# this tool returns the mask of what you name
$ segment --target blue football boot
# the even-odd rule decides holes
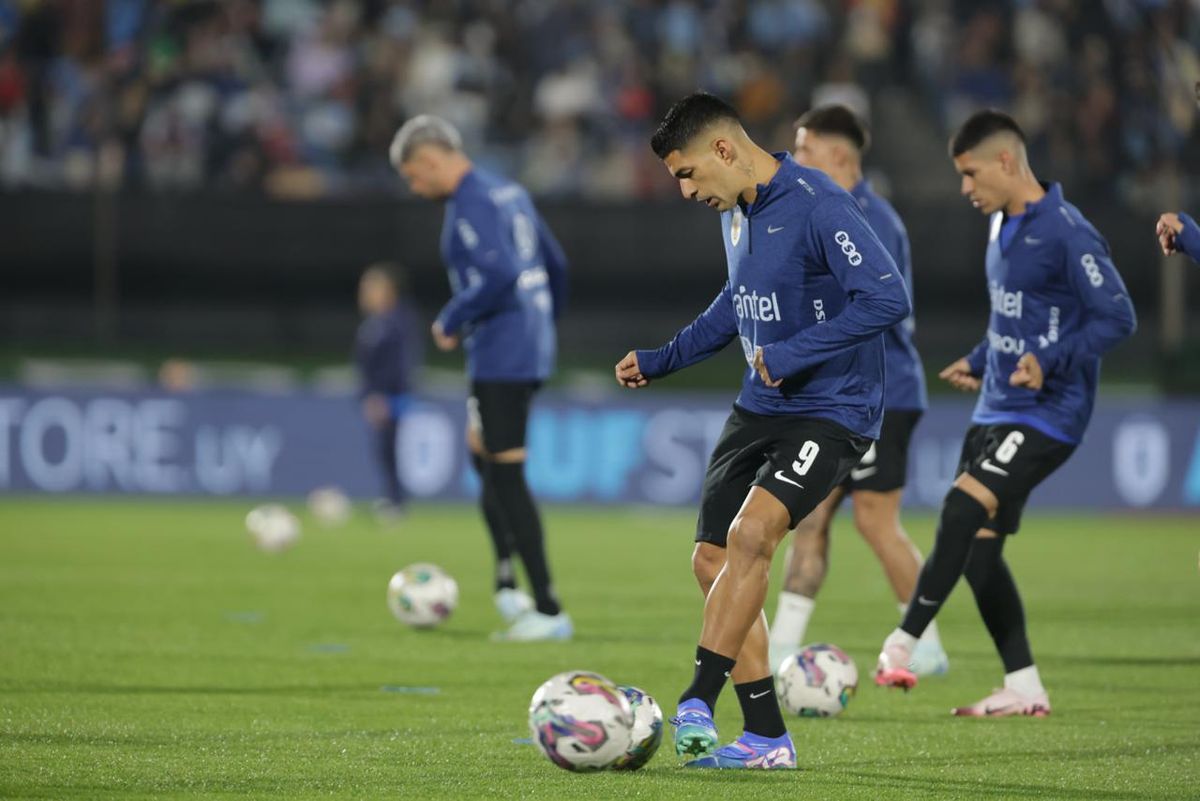
[[[701,757],[712,753],[718,746],[718,734],[711,710],[705,702],[699,699],[694,698],[685,700],[678,706],[676,716],[669,721],[675,726],[674,741],[677,754],[681,756],[687,755]]]
[[[745,731],[737,740],[721,748],[714,753],[685,763],[685,767],[693,768],[740,769],[796,769],[796,753],[790,735],[786,733],[780,737],[768,738]]]

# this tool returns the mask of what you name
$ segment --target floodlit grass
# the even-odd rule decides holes
[[[972,799],[1179,799],[1200,797],[1200,520],[1030,515],[1007,554],[1025,594],[1034,650],[1055,709],[1047,720],[955,720],[948,708],[976,700],[1001,681],[1001,668],[965,587],[960,587],[939,619],[953,669],[906,695],[863,684],[845,715],[834,720],[789,720],[803,770],[755,775],[681,770],[668,746],[639,774],[568,774],[525,745],[527,700],[540,682],[560,669],[587,668],[648,689],[669,712],[689,676],[701,605],[688,566],[693,516],[675,512],[550,508],[546,516],[559,589],[579,631],[572,644],[491,645],[490,547],[472,508],[420,507],[395,530],[381,529],[364,513],[340,529],[321,529],[308,520],[298,548],[276,557],[254,551],[242,529],[243,504],[11,499],[0,500],[0,797],[117,799],[185,797],[321,798]],[[877,648],[898,617],[881,571],[844,519],[836,531],[830,575],[809,636],[845,647],[867,680]],[[456,615],[440,630],[417,633],[394,622],[384,607],[385,582],[394,570],[417,559],[438,562],[459,579],[463,597]],[[726,692],[717,719],[729,737],[740,725],[735,698]],[[933,536],[929,517],[905,521],[923,549]]]

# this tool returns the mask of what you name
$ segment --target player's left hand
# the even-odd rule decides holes
[[[1175,238],[1183,231],[1183,224],[1176,213],[1164,213],[1159,218],[1156,225],[1156,234],[1164,255],[1170,255],[1176,252]]]
[[[764,361],[762,347],[756,347],[753,359],[752,366],[757,372],[765,385],[771,387],[779,387],[782,383],[782,379],[774,380],[771,378]]]
[[[1043,385],[1044,377],[1041,365],[1034,354],[1026,352],[1018,359],[1017,369],[1010,375],[1010,384],[1015,387],[1026,387],[1033,390],[1040,390]]]
[[[447,335],[442,328],[440,322],[435,321],[431,328],[432,336],[436,346],[443,351],[451,351],[457,348],[459,344],[459,337],[454,335]]]

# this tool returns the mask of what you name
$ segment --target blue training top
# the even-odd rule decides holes
[[[520,185],[475,167],[462,180],[447,205],[441,239],[441,252],[454,294],[436,318],[446,334],[464,334],[468,374],[472,379],[490,381],[542,381],[552,373],[556,352],[555,320],[561,313],[565,299],[566,261],[563,251],[536,210],[527,192]]]
[[[748,364],[759,346],[772,379],[785,378],[780,387],[767,387],[752,367],[746,367],[737,405],[756,414],[810,416],[831,420],[860,435],[877,439],[883,410],[884,363],[882,333],[903,320],[911,311],[907,288],[897,266],[872,231],[855,200],[822,172],[797,165],[788,154],[775,154],[780,166],[768,183],[758,186],[755,203],[721,213],[729,279],[710,307],[660,349],[637,351],[640,369],[647,378],[661,377],[707,358],[738,336]]]
[[[1135,311],[1122,280],[1111,259],[1107,243],[1074,206],[1064,200],[1060,184],[1052,184],[1039,202],[1030,204],[1005,232],[1005,214],[993,214],[985,265],[992,308],[986,337],[967,357],[972,373],[984,380],[972,420],[982,424],[1023,423],[1063,442],[1079,443],[1093,411],[1101,355],[1132,334],[1136,327]],[[1009,380],[1021,356],[1026,352],[1036,355],[1045,376],[1042,390],[1011,386]]]
[[[915,329],[915,316],[912,314],[883,333],[885,367],[884,410],[921,411],[928,406],[924,369],[914,341]],[[910,304],[913,299],[913,286],[910,243],[904,224],[890,203],[873,191],[868,181],[862,179],[850,190],[871,227],[898,267],[908,289]]]
[[[360,395],[381,394],[394,397],[411,391],[413,375],[421,362],[423,335],[417,323],[416,315],[406,302],[400,301],[388,312],[367,317],[360,323],[355,339],[354,356],[360,383]]]

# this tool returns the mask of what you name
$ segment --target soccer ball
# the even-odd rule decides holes
[[[852,659],[837,646],[829,644],[815,644],[804,647],[800,652],[789,655],[782,663],[775,677],[777,694],[784,708],[797,715],[808,717],[828,717],[841,713],[856,690],[858,677],[856,667]]]
[[[349,499],[339,488],[332,486],[325,486],[314,489],[308,496],[308,508],[314,519],[326,526],[338,526],[343,524],[349,519],[351,510]]]
[[[624,693],[630,704],[633,716],[633,722],[630,745],[623,756],[613,765],[613,769],[632,771],[641,768],[654,756],[662,741],[664,720],[662,710],[651,695],[636,687],[621,685],[619,689]]]
[[[279,552],[290,548],[300,537],[300,523],[297,517],[281,504],[267,504],[256,507],[249,512],[245,519],[245,526],[258,548],[267,552]]]
[[[414,563],[394,574],[389,581],[387,591],[387,604],[393,615],[402,622],[415,627],[431,627],[446,619],[456,607],[458,598],[458,586],[454,579],[438,566],[427,563]]]
[[[628,698],[621,688],[602,675],[584,671],[569,671],[555,675],[541,685],[532,697],[529,710],[529,723],[533,741],[549,759],[561,768],[578,772],[602,770],[611,767],[627,755],[633,742],[634,717]]]

